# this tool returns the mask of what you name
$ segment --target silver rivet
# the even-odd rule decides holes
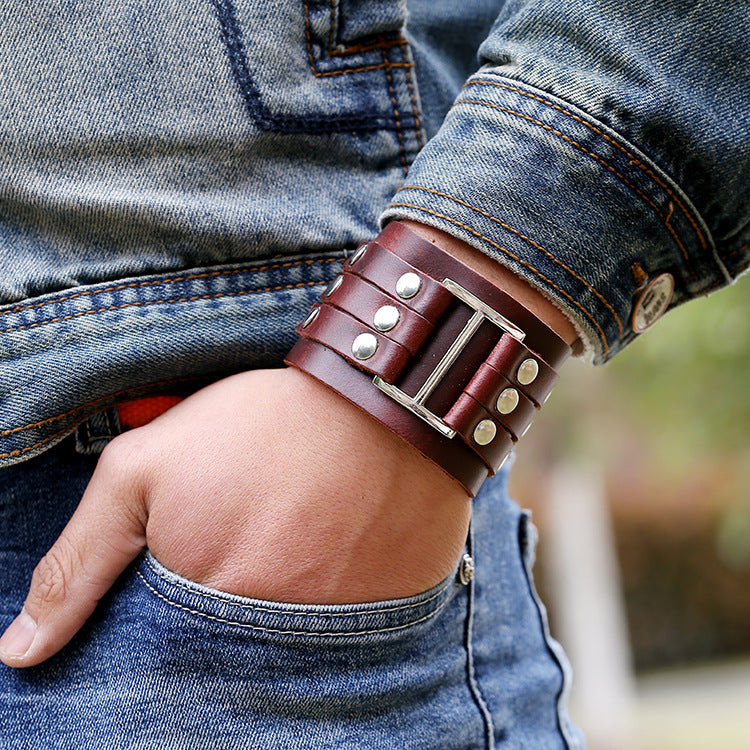
[[[413,297],[419,292],[422,282],[420,278],[417,274],[411,272],[407,272],[400,277],[396,284],[396,291],[399,296],[404,299],[409,299]]]
[[[331,296],[341,285],[343,281],[343,275],[340,274],[334,278],[323,293],[323,297],[327,298]]]
[[[359,360],[364,360],[368,359],[374,355],[377,349],[378,343],[376,338],[373,334],[367,333],[362,333],[356,337],[352,345],[352,352],[355,358]]]
[[[399,321],[400,315],[399,311],[394,305],[386,305],[379,308],[375,313],[373,320],[373,324],[376,329],[383,332],[389,331],[394,328]]]
[[[523,361],[519,367],[517,373],[517,380],[522,385],[528,385],[534,382],[538,375],[539,371],[539,366],[536,360],[530,358]]]
[[[515,410],[519,403],[519,396],[518,391],[514,388],[505,388],[500,394],[497,399],[496,404],[497,411],[501,414],[509,414]]]
[[[459,567],[458,576],[459,580],[462,585],[466,585],[473,580],[475,572],[475,566],[474,561],[471,555],[465,553],[462,557]]]
[[[307,317],[304,321],[301,326],[302,329],[306,328],[316,319],[319,314],[320,310],[320,306],[317,306],[309,313]]]
[[[473,434],[474,441],[479,445],[482,446],[488,445],[496,437],[497,429],[495,423],[489,419],[484,419],[479,422],[476,427]]]
[[[366,243],[359,246],[355,252],[349,260],[349,266],[351,267],[361,259],[365,253],[368,247],[367,243]]]

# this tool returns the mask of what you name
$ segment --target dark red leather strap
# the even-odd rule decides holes
[[[521,304],[480,275],[450,255],[438,249],[434,245],[399,222],[392,222],[376,237],[376,242],[391,249],[397,247],[398,256],[430,277],[441,281],[445,278],[452,278],[460,283],[463,278],[466,287],[493,308],[502,311],[506,318],[514,322],[526,333],[525,344],[538,354],[556,371],[570,355],[572,349],[543,322]]]
[[[501,465],[558,379],[555,371],[570,353],[568,345],[521,304],[481,276],[403,225],[392,223],[373,241],[358,248],[297,330],[301,338],[286,357],[286,363],[306,371],[379,420],[462,483],[470,494],[475,494],[484,479]]]

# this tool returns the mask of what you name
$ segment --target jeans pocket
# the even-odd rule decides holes
[[[150,552],[146,552],[135,571],[139,580],[160,604],[168,606],[186,627],[189,620],[211,631],[225,630],[248,637],[276,643],[298,641],[320,650],[326,642],[354,644],[365,640],[371,647],[380,639],[396,639],[413,631],[421,633],[430,629],[432,620],[448,605],[454,593],[460,587],[455,572],[429,591],[407,598],[379,602],[339,605],[293,604],[247,598],[223,592],[186,579],[163,566]]]
[[[414,64],[408,40],[402,33],[406,22],[406,4],[400,0],[371,0],[355,3],[332,3],[328,0],[285,0],[275,3],[273,23],[259,15],[257,5],[249,0],[212,0],[233,81],[240,92],[246,112],[261,130],[300,134],[397,132],[406,153],[415,152],[420,145],[420,116],[413,72]]]
[[[127,622],[118,645],[134,661],[135,682],[143,687],[136,699],[141,716],[162,735],[180,738],[175,747],[314,748],[473,748],[481,734],[474,716],[463,717],[472,700],[466,685],[465,623],[466,593],[454,574],[429,591],[406,599],[350,605],[300,605],[258,600],[231,595],[187,580],[163,567],[150,553],[145,553],[126,576],[123,589],[114,598],[113,620]],[[142,729],[127,727],[133,747],[144,747]],[[159,707],[152,705],[151,690],[158,691]]]

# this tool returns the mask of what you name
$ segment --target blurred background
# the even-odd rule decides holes
[[[512,493],[522,506],[531,508],[540,533],[535,582],[550,611],[552,634],[564,644],[575,669],[570,708],[576,721],[588,732],[590,750],[719,748],[731,750],[750,749],[750,277],[746,276],[732,287],[672,311],[625,352],[601,369],[575,361],[564,368],[561,383],[520,447],[512,476]]]

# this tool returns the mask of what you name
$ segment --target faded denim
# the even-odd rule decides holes
[[[430,591],[404,600],[341,606],[292,605],[243,598],[200,586],[169,572],[147,552],[127,570],[71,644],[45,664],[20,671],[0,666],[0,748],[11,750],[99,750],[103,748],[177,750],[331,748],[367,750],[478,750],[495,746],[544,750],[583,746],[565,711],[565,663],[558,646],[547,638],[545,613],[535,600],[530,572],[536,542],[532,525],[506,495],[504,472],[485,484],[475,501],[475,534],[468,546],[477,566],[474,579],[466,586],[454,574]],[[0,627],[7,627],[22,604],[31,571],[65,524],[93,470],[97,458],[85,454],[87,446],[118,431],[114,412],[94,419],[78,436],[78,454],[72,438],[26,463],[6,468],[0,490]]]
[[[456,234],[525,276],[569,312],[598,361],[607,359],[634,339],[631,311],[648,281],[668,272],[677,281],[673,305],[720,287],[742,272],[750,261],[750,15],[744,2],[528,0],[409,0],[280,0],[204,0],[199,4],[41,0],[1,8],[0,183],[0,466],[32,457],[62,439],[93,409],[165,381],[218,375],[277,361],[292,336],[285,327],[275,344],[258,343],[264,334],[243,280],[263,270],[252,290],[276,289],[278,259],[332,258],[375,234],[380,220],[415,218]],[[315,290],[292,285],[283,302],[300,319]],[[310,276],[290,274],[289,285],[325,281],[331,268],[322,262]],[[477,49],[485,66],[475,73]]]
[[[668,272],[677,281],[673,305],[727,284],[750,263],[750,79],[750,15],[745,2],[722,0],[461,0],[206,0],[188,4],[170,0],[40,0],[0,6],[0,488],[2,627],[19,610],[31,571],[76,505],[102,444],[119,430],[111,405],[146,393],[187,390],[241,369],[279,365],[294,337],[293,328],[350,250],[392,218],[416,218],[459,236],[518,272],[568,311],[597,361],[604,361],[633,340],[632,311],[648,281]],[[343,608],[291,608],[226,596],[175,577],[147,555],[129,570],[72,646],[47,664],[22,673],[0,668],[0,747],[216,747],[300,747],[552,748],[581,746],[565,712],[566,671],[530,585],[531,526],[507,498],[503,474],[486,484],[476,501],[471,546],[478,572],[469,587],[450,581],[412,600]]]

